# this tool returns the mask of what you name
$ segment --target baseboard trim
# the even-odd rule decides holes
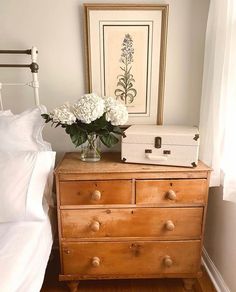
[[[211,259],[207,252],[205,248],[203,246],[202,261],[202,262],[217,292],[231,292],[227,285],[226,284],[220,273]]]

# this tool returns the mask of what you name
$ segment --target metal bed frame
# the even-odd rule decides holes
[[[30,68],[32,75],[33,80],[31,82],[25,83],[1,83],[0,81],[0,110],[3,110],[3,104],[1,94],[1,89],[5,86],[29,86],[33,88],[34,92],[35,104],[39,106],[39,88],[38,73],[39,67],[37,63],[37,59],[38,51],[36,47],[32,47],[32,49],[24,50],[0,50],[0,54],[24,54],[31,55],[31,60],[32,60],[31,64],[0,64],[0,68]]]

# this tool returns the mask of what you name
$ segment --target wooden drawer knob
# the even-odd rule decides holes
[[[91,230],[95,232],[99,231],[100,227],[100,223],[98,221],[94,221],[93,223],[92,221],[91,227],[90,225]]]
[[[174,224],[171,220],[167,220],[165,224],[166,229],[169,231],[173,231],[175,229],[175,225]]]
[[[163,261],[165,266],[167,267],[171,267],[173,264],[173,262],[170,256],[167,255],[165,256]]]
[[[98,267],[100,264],[100,259],[97,257],[93,257],[92,260],[92,264],[94,267]]]
[[[101,198],[101,192],[98,190],[96,190],[92,192],[91,200],[92,199],[94,201],[99,201]]]
[[[173,190],[169,190],[167,193],[167,198],[170,200],[175,200],[176,198],[176,194]]]

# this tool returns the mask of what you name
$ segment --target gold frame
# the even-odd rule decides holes
[[[166,55],[167,41],[168,17],[169,6],[170,5],[166,4],[120,4],[92,3],[84,3],[84,26],[85,46],[85,50],[86,62],[85,66],[86,84],[86,92],[92,92],[91,71],[91,58],[90,43],[89,41],[90,37],[89,12],[92,10],[127,10],[131,9],[136,10],[162,10],[161,37],[160,57],[159,76],[158,100],[157,119],[157,124],[162,126],[163,122],[164,96],[165,82]]]

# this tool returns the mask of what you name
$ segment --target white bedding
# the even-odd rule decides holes
[[[41,114],[47,110],[44,106],[37,106],[18,115],[14,115],[9,111],[0,112],[0,220],[0,292],[39,292],[41,288],[53,241],[52,225],[47,215],[50,210],[49,206],[53,204],[51,195],[53,176],[53,171],[55,160],[55,152],[51,151],[51,145],[44,141],[42,137],[42,131],[44,123]]]
[[[0,223],[0,292],[36,292],[40,291],[43,282],[45,271],[51,250],[53,239],[50,220],[49,218],[42,221],[27,221],[7,223]]]

